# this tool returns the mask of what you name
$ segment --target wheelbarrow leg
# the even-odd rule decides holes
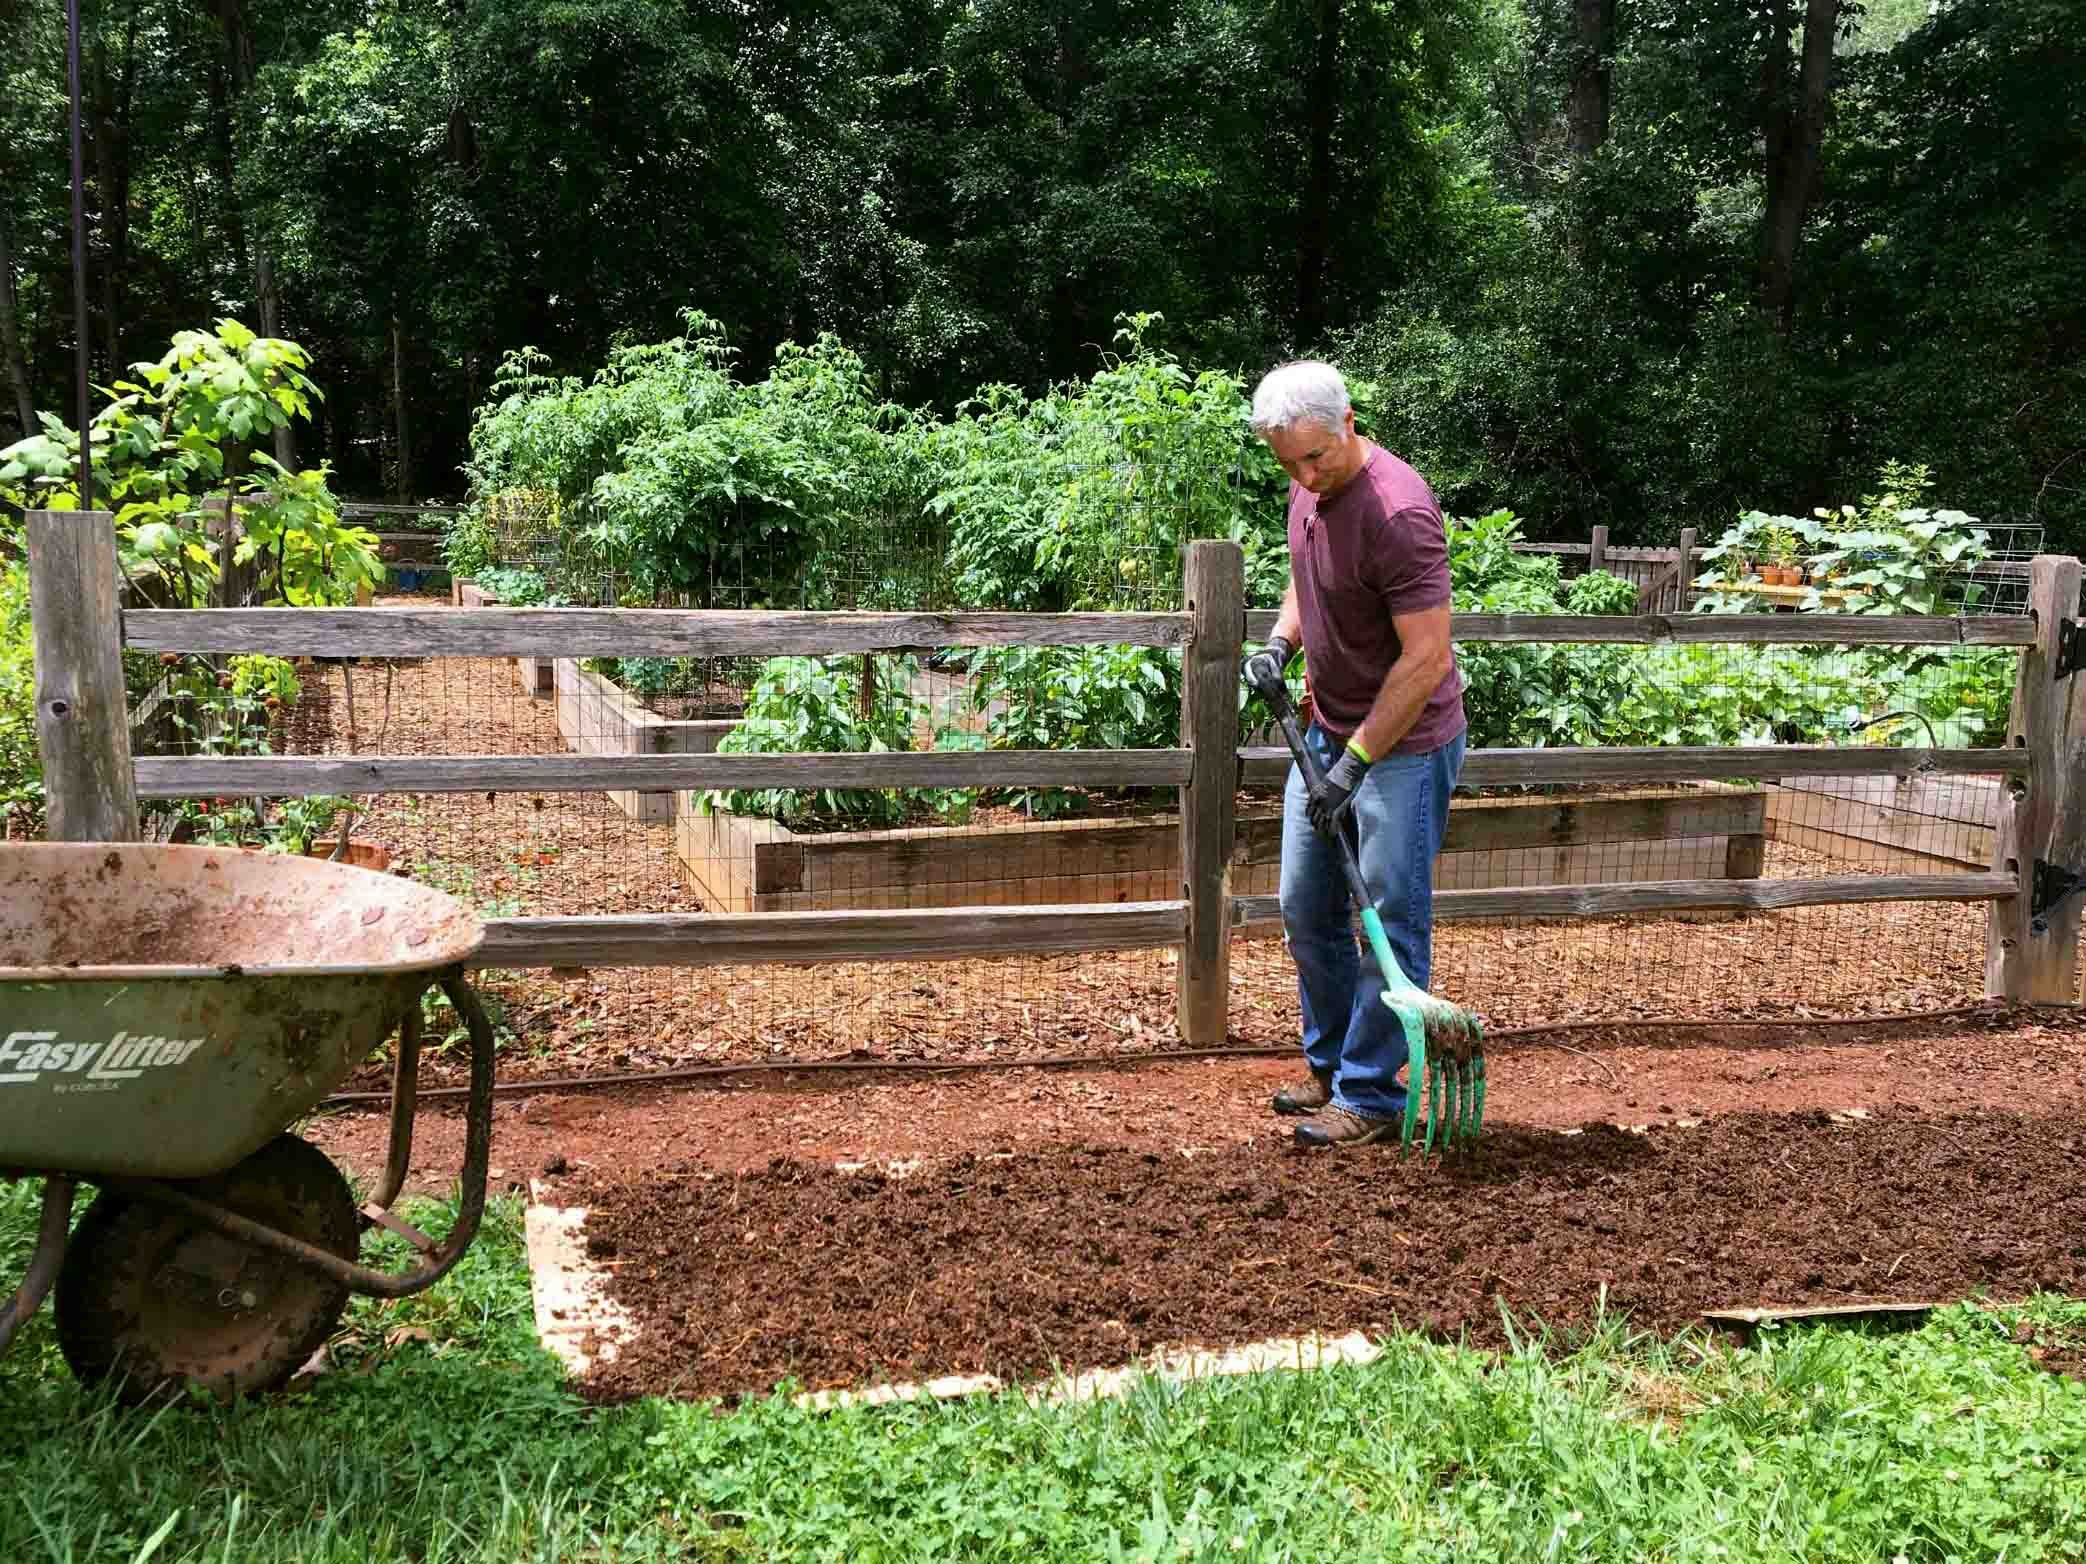
[[[392,1090],[392,1119],[386,1172],[383,1183],[371,1203],[378,1211],[388,1211],[402,1190],[409,1170],[417,1102],[418,1069],[422,1027],[420,999],[417,995],[400,1026],[398,1050],[394,1063]]]
[[[419,1265],[391,1275],[348,1261],[293,1236],[247,1218],[165,1182],[133,1179],[108,1180],[108,1188],[181,1211],[215,1231],[301,1262],[369,1297],[396,1298],[414,1295],[434,1285],[453,1268],[473,1241],[484,1211],[490,1154],[495,1039],[481,1003],[457,971],[442,976],[440,984],[467,1024],[472,1043],[465,1154],[460,1209],[448,1235],[438,1243],[384,1212],[382,1225],[400,1232],[424,1255]]]
[[[21,1325],[37,1311],[57,1276],[65,1250],[75,1192],[75,1180],[65,1176],[49,1176],[45,1181],[37,1242],[29,1267],[19,1288],[0,1312],[0,1352],[6,1352]]]

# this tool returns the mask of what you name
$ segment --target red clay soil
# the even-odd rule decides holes
[[[1268,1098],[1299,1069],[1286,1057],[1075,1069],[1026,1068],[938,1074],[776,1073],[720,1078],[695,1086],[531,1093],[503,1098],[496,1105],[493,1163],[501,1186],[520,1186],[550,1164],[607,1174],[697,1161],[725,1172],[761,1168],[776,1154],[813,1162],[881,1161],[1090,1143],[1160,1151],[1279,1142],[1292,1126],[1267,1112]],[[1905,1108],[1956,1111],[1985,1107],[2086,1123],[2086,1013],[2040,1011],[1989,1017],[1815,1027],[1640,1028],[1501,1041],[1490,1054],[1488,1122],[1560,1129],[1594,1120],[1653,1125],[1733,1113]],[[462,1120],[454,1101],[422,1103],[409,1188],[445,1192],[462,1162]],[[388,1121],[380,1111],[352,1111],[321,1117],[306,1133],[344,1164],[370,1177],[384,1168]]]
[[[1500,1127],[1471,1160],[1401,1159],[1394,1150],[1305,1153],[1249,1144],[1193,1157],[1107,1145],[956,1157],[900,1178],[783,1160],[735,1178],[704,1169],[568,1178],[561,1198],[588,1206],[587,1242],[639,1332],[585,1386],[594,1398],[761,1394],[783,1379],[811,1389],[957,1372],[1034,1378],[1053,1369],[1115,1365],[1161,1347],[1226,1344],[1300,1332],[1405,1327],[1494,1347],[1505,1342],[1500,1309],[1569,1331],[1605,1305],[1642,1327],[1677,1331],[1715,1306],[1832,1304],[2086,1290],[2086,1190],[2077,1178],[2082,1134],[2075,1125],[1997,1113],[1903,1112],[1859,1120],[1814,1114],[1737,1116],[1639,1134],[1596,1123],[1577,1133]]]

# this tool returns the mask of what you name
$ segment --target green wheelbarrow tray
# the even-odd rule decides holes
[[[462,975],[485,935],[472,910],[448,895],[394,876],[315,858],[193,846],[90,843],[0,846],[0,1175],[45,1179],[42,1231],[23,1286],[0,1314],[0,1351],[67,1265],[67,1227],[75,1184],[90,1183],[103,1192],[71,1238],[74,1248],[140,1205],[119,1238],[137,1249],[140,1223],[215,1234],[215,1261],[190,1244],[166,1264],[192,1279],[210,1266],[251,1268],[257,1251],[333,1291],[397,1298],[433,1286],[469,1248],[482,1214],[490,1147],[493,1039],[481,1006]],[[409,1167],[422,994],[438,984],[460,1011],[472,1041],[461,1207],[450,1234],[438,1244],[389,1214]],[[316,1149],[287,1133],[396,1031],[389,1166],[375,1199],[356,1210],[339,1175]],[[421,1257],[404,1272],[389,1275],[358,1264],[360,1229],[373,1223],[403,1235]],[[60,1280],[60,1344],[64,1344],[67,1284]]]

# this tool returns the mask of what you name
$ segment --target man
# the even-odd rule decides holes
[[[1252,425],[1290,476],[1288,525],[1291,577],[1271,640],[1245,662],[1246,682],[1264,692],[1274,687],[1301,645],[1312,709],[1303,737],[1327,773],[1315,791],[1293,765],[1285,789],[1280,896],[1286,939],[1298,968],[1303,1050],[1311,1078],[1276,1095],[1275,1111],[1310,1119],[1295,1132],[1300,1145],[1347,1147],[1396,1138],[1405,1107],[1407,1049],[1398,1019],[1382,1002],[1384,979],[1358,946],[1334,831],[1346,832],[1393,951],[1405,974],[1424,989],[1431,971],[1432,879],[1465,746],[1464,690],[1451,645],[1451,589],[1444,520],[1430,487],[1408,464],[1358,434],[1346,385],[1330,364],[1303,360],[1274,368],[1253,394]]]

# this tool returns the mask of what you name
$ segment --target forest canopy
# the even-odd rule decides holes
[[[1795,513],[1856,499],[1888,461],[1924,464],[1941,492],[1986,517],[2043,524],[2050,547],[2080,548],[2086,475],[2086,81],[2075,5],[2053,0],[1181,0],[1032,6],[1001,0],[501,0],[165,4],[165,0],[89,0],[82,6],[89,341],[98,386],[225,317],[302,345],[323,400],[272,451],[289,468],[329,464],[340,494],[432,498],[464,492],[473,420],[510,355],[528,350],[553,374],[590,374],[624,348],[669,339],[693,310],[724,325],[743,374],[764,377],[791,344],[844,343],[880,401],[945,417],[987,385],[1033,396],[1103,370],[1119,318],[1156,313],[1184,366],[1246,381],[1293,353],[1327,353],[1372,385],[1372,432],[1420,466],[1458,514],[1512,506],[1532,536],[1667,540],[1683,524],[1714,533],[1756,503]],[[0,0],[0,447],[53,414],[75,423],[62,10]]]

